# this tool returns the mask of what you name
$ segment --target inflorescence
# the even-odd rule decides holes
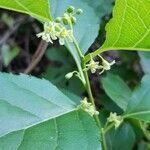
[[[88,102],[86,96],[81,102],[80,106],[78,107],[85,111],[91,116],[93,117],[94,115],[98,115],[99,113],[100,112],[96,111],[95,107],[92,103]]]
[[[119,115],[118,115],[115,113],[113,113],[111,112],[109,117],[107,119],[108,122],[110,122],[114,123],[115,129],[116,129],[120,126],[123,121],[123,117]]]
[[[73,30],[72,26],[75,24],[77,19],[76,20],[76,15],[80,15],[82,12],[82,10],[80,9],[74,10],[76,9],[72,6],[70,6],[65,12],[62,17],[55,18],[57,19],[54,21],[45,22],[44,25],[44,31],[40,33],[37,34],[37,37],[41,37],[44,41],[48,42],[53,43],[53,40],[57,40],[58,38],[60,45],[64,45],[66,41],[66,40],[70,42],[73,42]]]
[[[99,74],[101,74],[106,70],[107,71],[111,69],[111,66],[115,64],[115,60],[109,63],[109,62],[102,57],[103,56],[98,55],[101,60],[101,64],[100,65],[100,61],[95,61],[92,57],[91,55],[91,59],[90,62],[85,66],[87,67],[83,69],[86,71],[90,70],[92,72],[90,73],[94,73],[92,74],[96,73],[97,70],[101,70]]]

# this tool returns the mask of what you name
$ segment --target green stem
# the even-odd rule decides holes
[[[113,129],[111,128],[115,125],[112,123],[108,125],[108,124],[107,122],[105,127],[101,129],[102,141],[102,145],[104,150],[107,150],[107,146],[106,139],[105,137],[107,132],[111,129]]]
[[[73,56],[77,66],[78,70],[80,74],[81,78],[80,78],[84,86],[85,86],[86,83],[85,82],[83,71],[81,66],[80,63],[78,63],[77,57],[76,59],[71,51],[71,55]],[[69,47],[69,44],[67,40],[66,43],[69,50],[70,45]]]
[[[73,43],[75,47],[80,58],[81,58],[81,60],[85,57],[83,55],[79,46],[78,43],[75,37],[74,37],[74,35],[72,37],[73,38]],[[69,19],[68,21],[69,21],[69,25],[72,31],[73,32],[73,26],[71,20]],[[73,34],[75,34],[73,33]]]
[[[94,100],[92,93],[89,79],[87,71],[83,71],[83,73],[84,77],[83,77],[85,81],[85,85],[84,85],[88,94],[90,102],[92,103],[96,110],[96,108]],[[77,41],[76,40],[74,36],[73,37],[73,43],[76,49],[82,65],[82,70],[85,69],[86,65],[86,63],[84,61],[84,55],[82,53]],[[100,121],[98,115],[94,115],[94,118],[96,122],[98,127],[99,127],[99,130],[101,128]]]
[[[72,34],[73,43],[76,49],[81,62],[82,62],[82,60],[84,57],[82,54],[79,46],[78,43],[73,35]],[[82,77],[80,78],[84,86],[85,86],[86,82],[85,84],[85,80],[82,68],[80,67],[77,61],[76,62],[80,75]],[[71,20],[67,20],[69,21],[69,25],[73,33],[73,26]]]
[[[86,83],[86,88],[89,98],[90,102],[92,103],[95,108],[96,110],[96,108],[93,96],[91,89],[90,83],[87,71],[84,71],[84,75]],[[98,127],[101,128],[100,121],[98,115],[94,115],[94,118],[96,122]],[[84,69],[86,64],[84,63],[83,63],[83,67]]]
[[[82,61],[84,57],[81,51],[77,41],[76,40],[74,36],[73,37],[73,43],[76,49],[78,54],[81,59],[81,61]]]
[[[102,139],[102,144],[103,150],[107,150],[107,145],[106,141],[105,136],[104,128],[101,129]]]
[[[92,93],[90,84],[88,75],[87,71],[83,71],[84,78],[85,82],[85,85],[84,85],[88,94],[90,102],[92,103],[96,110],[96,108],[94,100]],[[80,60],[82,64],[82,71],[86,66],[86,64],[84,62],[84,57],[78,44],[78,43],[74,37],[73,38],[73,42],[78,54],[80,58]],[[94,115],[94,118],[96,122],[98,127],[100,128],[101,127],[99,119],[97,115]]]
[[[89,98],[92,104],[95,106],[94,98],[93,97],[91,89],[88,75],[87,71],[84,71],[84,75],[86,82],[86,89],[89,96]],[[85,68],[86,64],[85,66],[85,62],[83,65],[83,68]]]
[[[110,124],[104,128],[105,135],[110,129],[112,129],[113,126],[114,128],[114,123],[112,123]]]

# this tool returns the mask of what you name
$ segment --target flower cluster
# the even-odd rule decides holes
[[[54,40],[60,39],[59,40],[60,45],[64,45],[65,43],[65,41],[73,42],[73,33],[72,24],[73,26],[76,22],[76,16],[75,18],[76,13],[78,15],[82,13],[82,11],[83,10],[79,9],[75,12],[74,11],[74,7],[70,6],[66,11],[62,17],[55,18],[57,19],[54,21],[45,22],[44,25],[44,31],[40,33],[37,34],[37,37],[41,38],[47,42],[53,43],[53,39]],[[64,26],[67,25],[67,27]]]
[[[79,107],[83,110],[87,112],[90,116],[98,115],[99,113],[100,112],[96,111],[95,107],[90,103],[88,102],[86,97],[81,101],[81,105]]]
[[[53,43],[53,39],[54,40],[60,39],[59,40],[60,45],[64,45],[65,44],[65,40],[70,40],[68,41],[72,42],[72,30],[68,30],[59,23],[52,21],[48,22],[47,21],[44,25],[44,31],[40,33],[37,34],[37,37],[40,37],[47,42]]]
[[[94,61],[92,57],[91,58],[91,59],[89,63],[90,64],[87,64],[85,69],[83,69],[87,71],[90,70],[92,72],[90,73],[95,73],[97,69],[100,69],[99,62],[98,61]]]
[[[99,74],[102,74],[106,69],[106,71],[111,69],[111,66],[115,64],[115,60],[110,63],[103,58],[102,56],[98,55],[102,62],[101,61],[101,65],[99,61],[95,61],[92,57],[91,55],[91,59],[90,62],[85,66],[87,67],[83,69],[87,71],[90,70],[91,72],[92,73],[96,73],[97,70],[101,70]]]
[[[115,126],[115,129],[117,129],[123,121],[123,120],[122,116],[117,115],[119,116],[116,115],[118,114],[114,113],[111,112],[109,117],[107,119],[108,122],[113,122]]]
[[[47,42],[53,43],[52,39],[53,40],[56,40],[57,38],[57,33],[56,28],[58,25],[58,24],[52,21],[50,22],[46,22],[44,25],[44,31],[38,34],[37,33],[37,37],[40,37]]]

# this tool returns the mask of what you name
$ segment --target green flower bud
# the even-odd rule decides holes
[[[57,17],[55,21],[58,23],[60,23],[62,19],[60,18],[62,17]]]
[[[64,24],[64,25],[68,25],[69,23],[68,19],[65,17],[63,17],[62,20]]]
[[[65,77],[67,79],[73,78],[72,77],[74,73],[75,72],[70,72],[66,74]]]
[[[78,9],[76,13],[78,15],[79,15],[83,13],[83,10],[82,9]]]
[[[67,10],[68,13],[72,13],[73,12],[75,8],[72,6],[70,6]]]
[[[71,19],[72,24],[75,24],[76,22],[76,18],[72,16]]]

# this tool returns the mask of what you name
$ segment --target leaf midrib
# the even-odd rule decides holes
[[[46,122],[50,120],[55,119],[61,116],[61,117],[69,113],[76,111],[78,111],[78,109],[72,109],[74,110],[67,111],[60,115],[56,115],[49,118],[44,119],[31,124],[32,125],[29,125],[23,128],[23,127],[16,130],[14,130],[10,132],[7,133],[7,132],[4,134],[0,136],[0,138],[1,138],[13,132],[16,132],[22,130],[26,130],[30,128],[40,124]]]
[[[38,118],[36,119],[42,120],[42,118],[41,118],[35,114],[34,114],[31,112],[27,110],[12,104],[6,100],[2,99],[0,99],[0,101],[1,101],[9,105],[14,108],[21,110],[23,112],[27,113],[32,116]]]
[[[57,119],[56,121],[57,117],[55,118],[46,120],[42,122],[38,123],[28,127],[29,128],[20,129],[13,131],[10,132],[2,136],[0,136],[0,138],[2,138],[8,135],[9,134],[13,133],[14,132],[23,131],[23,134],[20,142],[17,149],[18,150],[20,149],[21,145],[24,140],[24,138],[26,130],[34,126],[39,125],[42,123],[46,122],[47,121],[53,120],[53,122],[55,125],[55,131],[56,135],[55,133],[56,143],[56,147],[52,150],[57,150],[59,145],[59,133],[60,131],[58,130]],[[88,150],[88,145],[90,141],[89,141],[87,132],[86,131],[84,127],[84,125],[81,118],[79,117],[79,113],[78,111],[80,110],[74,110],[74,114],[75,113],[77,117],[79,122],[80,122],[81,127],[80,129],[83,133],[85,137],[86,135],[86,147]]]
[[[125,118],[134,116],[142,114],[142,115],[145,114],[150,114],[150,110],[146,110],[148,111],[142,111],[134,112],[129,114],[125,114],[124,117]]]
[[[61,108],[65,110],[66,110],[66,108],[61,106],[62,105],[59,105],[56,103],[50,101],[44,97],[40,95],[39,95],[33,91],[22,87],[16,83],[9,79],[8,80],[9,82],[21,89],[33,94],[33,95],[37,95],[35,96],[39,97],[44,100],[53,105],[57,105],[56,106]],[[68,98],[67,95],[66,97]],[[65,96],[65,95],[64,94],[64,96]]]

